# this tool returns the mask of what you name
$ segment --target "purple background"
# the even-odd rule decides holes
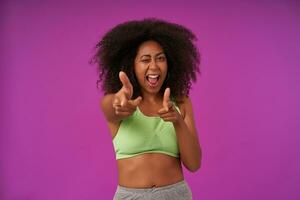
[[[121,22],[132,19],[141,19],[145,17],[157,17],[184,25],[190,28],[199,38],[197,44],[202,55],[202,73],[191,92],[198,132],[203,152],[202,167],[195,173],[184,171],[186,179],[193,191],[194,199],[198,200],[265,200],[300,199],[299,184],[300,177],[299,134],[299,67],[300,4],[296,1],[212,1],[210,3],[198,1],[183,1],[179,4],[172,1],[114,1],[110,2],[72,1],[8,1],[1,1],[0,15],[1,19],[0,62],[1,111],[0,128],[0,200],[87,200],[112,199],[117,183],[117,171],[112,142],[104,119],[99,107],[99,100],[102,94],[96,87],[97,74],[96,67],[88,64],[95,44],[108,29]]]

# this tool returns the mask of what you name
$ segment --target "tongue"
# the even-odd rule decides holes
[[[155,84],[157,82],[157,78],[148,78],[148,80],[151,84]]]

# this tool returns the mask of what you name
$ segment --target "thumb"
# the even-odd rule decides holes
[[[140,103],[142,99],[142,97],[140,96],[138,97],[137,98],[133,100],[133,104],[134,106],[138,106]]]
[[[166,88],[164,93],[163,102],[163,106],[168,112],[169,107],[170,95],[170,88]]]

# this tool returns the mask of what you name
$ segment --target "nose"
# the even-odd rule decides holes
[[[149,69],[154,69],[158,68],[157,62],[154,60],[156,59],[152,59],[150,63],[149,64]]]

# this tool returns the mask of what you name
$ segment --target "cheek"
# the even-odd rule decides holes
[[[161,69],[161,71],[164,77],[166,77],[168,70],[168,69],[167,65],[164,65]]]
[[[139,81],[143,81],[144,79],[144,72],[142,68],[143,67],[138,65],[136,66],[135,67],[134,71],[136,76]]]

